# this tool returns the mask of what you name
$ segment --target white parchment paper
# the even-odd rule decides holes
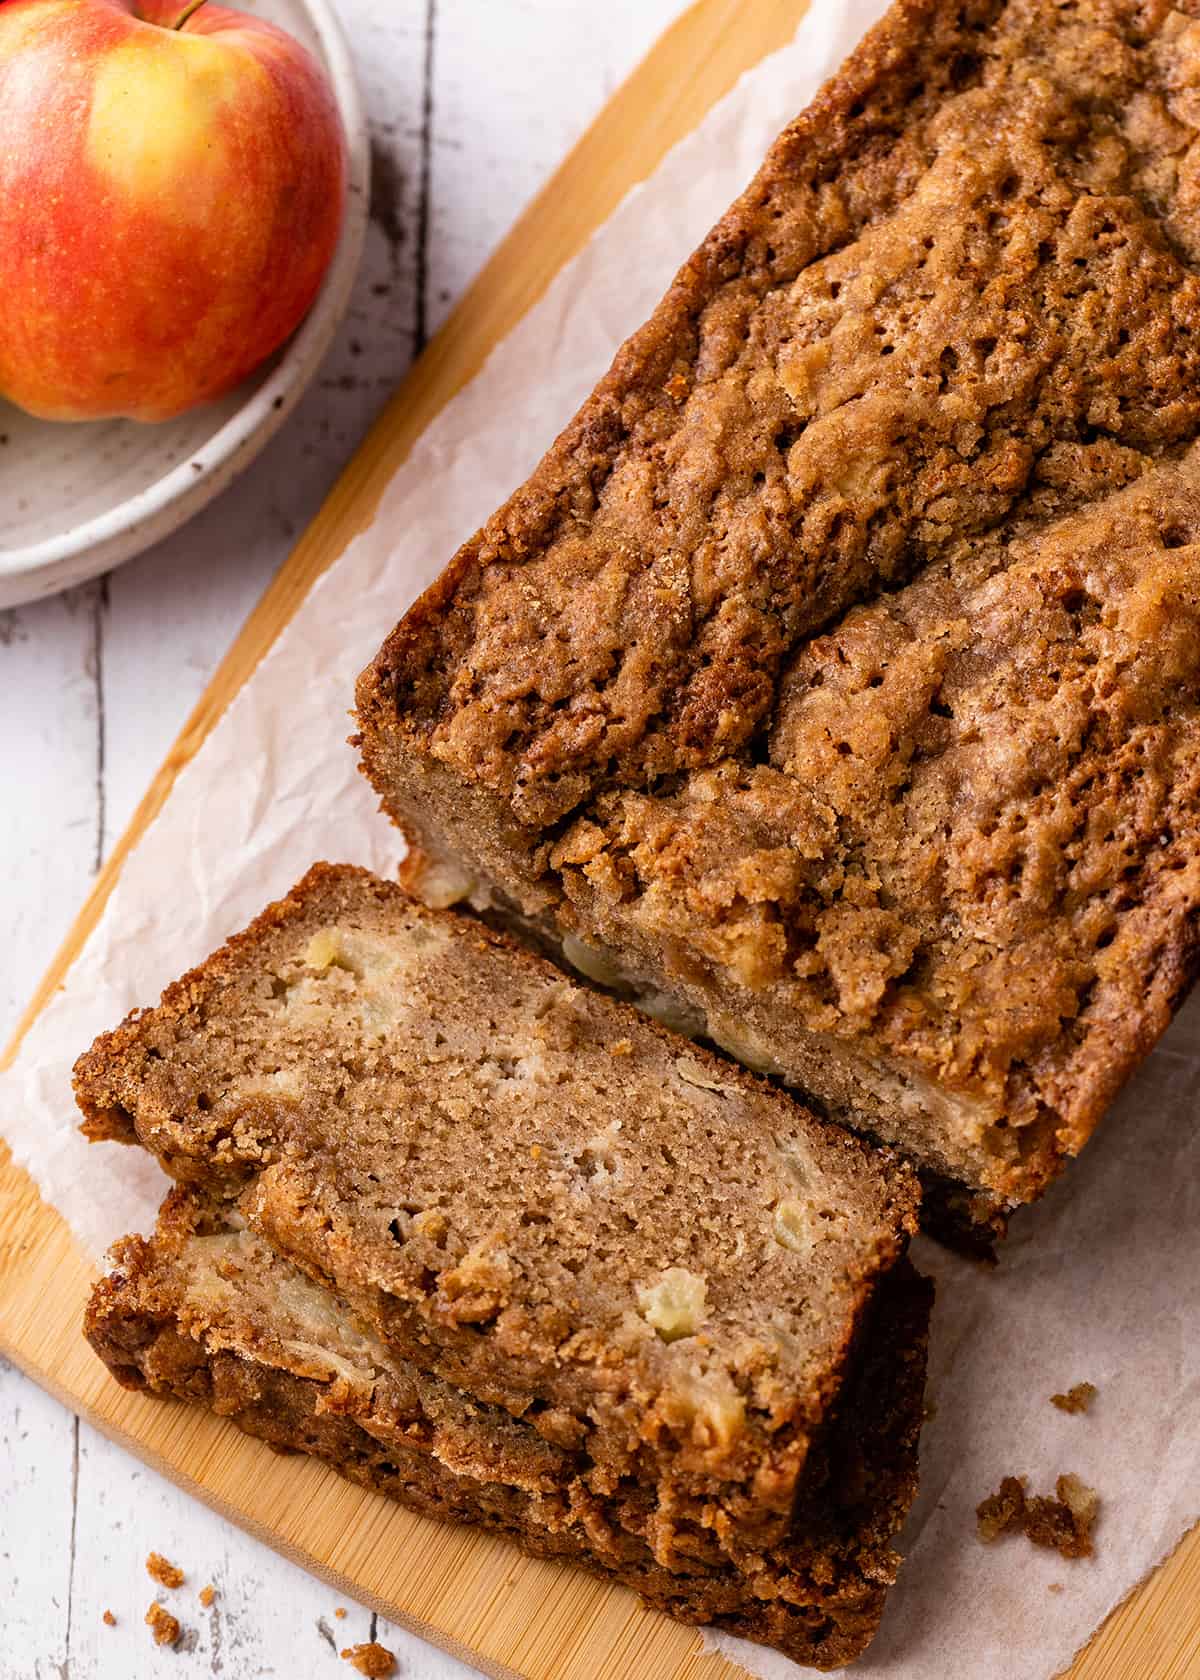
[[[128,861],[102,921],[60,992],[30,1032],[17,1066],[0,1087],[0,1126],[17,1156],[94,1256],[122,1231],[151,1228],[164,1181],[142,1152],[79,1140],[68,1077],[77,1052],[291,886],[314,858],[357,862],[391,874],[403,852],[345,746],[353,679],[410,601],[527,471],[606,366],[617,343],[649,313],[680,262],[752,175],[772,138],[883,10],[882,0],[816,0],[793,45],[756,69],[627,201],[421,441],[386,493],[375,523],[325,576],[179,780],[161,815]],[[986,1274],[923,1243],[919,1258],[940,1283],[932,1346],[931,1396],[937,1408],[923,1440],[923,1489],[905,1538],[909,1558],[864,1671],[885,1680],[1043,1680],[1063,1668],[1103,1618],[1200,1515],[1200,1145],[1194,1118],[1200,1094],[1200,997],[1187,1008],[1060,1189],[1019,1221],[997,1272]],[[1013,1539],[985,1548],[974,1539],[974,1506],[1007,1473],[1026,1473],[1041,1492],[1065,1469],[1079,1472],[1103,1497],[1096,1558],[1070,1564]],[[800,1672],[782,1658],[723,1636],[714,1643],[744,1665],[771,1677]],[[1071,1417],[1049,1406],[1048,1395],[1084,1378],[1101,1390],[1091,1414]]]

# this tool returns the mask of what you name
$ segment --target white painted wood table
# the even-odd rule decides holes
[[[181,533],[108,577],[56,599],[0,615],[0,1039],[3,1043],[117,835],[234,634],[414,355],[527,200],[659,32],[684,8],[685,0],[341,0],[371,117],[374,184],[369,244],[349,318],[314,387],[278,439],[235,487]],[[349,1602],[340,1618],[336,1594],[204,1509],[65,1412],[18,1373],[0,1363],[0,1680],[136,1680],[153,1675],[295,1680],[353,1672],[334,1652],[375,1636],[395,1651],[405,1680],[446,1680],[468,1669]],[[156,1650],[142,1618],[154,1596],[165,1600],[187,1629],[178,1651]],[[166,1594],[145,1575],[144,1558],[153,1547],[187,1570],[185,1587]],[[218,1589],[212,1608],[202,1609],[196,1594],[209,1581]]]

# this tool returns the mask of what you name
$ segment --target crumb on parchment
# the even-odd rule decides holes
[[[983,1500],[976,1508],[978,1538],[989,1543],[1007,1532],[1022,1532],[1032,1543],[1057,1551],[1064,1559],[1091,1556],[1094,1550],[1091,1533],[1099,1508],[1099,1499],[1095,1491],[1070,1472],[1056,1478],[1056,1496],[1026,1496],[1024,1478],[1004,1476],[997,1492]]]
[[[1098,1392],[1097,1388],[1089,1382],[1084,1381],[1075,1384],[1064,1393],[1057,1393],[1050,1396],[1050,1403],[1062,1411],[1073,1414],[1087,1413]]]
[[[162,1605],[156,1601],[149,1606],[144,1619],[147,1625],[151,1628],[155,1644],[161,1646],[175,1646],[181,1635],[181,1623]]]
[[[334,1608],[334,1615],[336,1619],[345,1619],[347,1612],[345,1608],[340,1606]]]
[[[984,1499],[976,1508],[978,1538],[989,1544],[1004,1533],[1021,1526],[1025,1503],[1024,1484],[1019,1478],[1005,1475],[997,1492]]]
[[[105,1609],[102,1616],[102,1620],[104,1624],[110,1627],[116,1626],[116,1618],[111,1609]]]
[[[349,1662],[358,1672],[369,1680],[384,1680],[395,1673],[396,1665],[394,1654],[384,1646],[373,1642],[342,1649],[341,1657]]]
[[[151,1550],[146,1560],[147,1573],[157,1582],[167,1589],[175,1589],[182,1585],[185,1579],[184,1571],[170,1562],[162,1554]]]
[[[216,1589],[210,1582],[202,1588],[199,1593],[199,1601],[203,1607],[208,1608],[213,1604],[216,1596]]]

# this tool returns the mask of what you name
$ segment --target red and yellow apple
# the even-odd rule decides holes
[[[261,20],[200,0],[0,0],[0,394],[33,414],[52,419],[167,418],[228,391],[287,339],[309,310],[338,242],[346,194],[346,148],[339,114],[323,72],[297,40]]]

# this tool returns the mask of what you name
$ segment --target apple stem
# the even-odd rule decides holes
[[[207,0],[191,0],[177,20],[171,27],[175,31],[182,30],[192,16],[193,16]]]

